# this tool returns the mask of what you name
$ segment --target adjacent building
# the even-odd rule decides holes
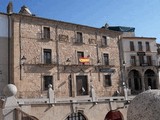
[[[117,31],[121,31],[125,34],[123,34],[123,38],[119,41],[120,49],[121,57],[120,55],[121,60],[121,64],[123,69],[123,72],[125,72],[125,75],[121,77],[123,78],[126,85],[129,89],[132,95],[133,94],[137,94],[143,91],[150,89],[158,89],[159,87],[158,71],[157,66],[158,68],[157,51],[156,38],[148,37],[136,37],[134,33],[134,31],[135,29],[131,27],[123,27],[120,26],[116,27],[110,27],[108,28]]]

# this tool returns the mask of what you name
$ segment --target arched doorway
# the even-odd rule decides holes
[[[131,70],[128,75],[128,86],[130,90],[131,88],[131,94],[137,94],[141,92],[142,90],[142,82],[140,73],[136,70]]]
[[[149,89],[147,88],[151,87],[151,89],[157,89],[157,85],[156,80],[157,79],[156,76],[155,72],[153,70],[149,69],[145,71],[144,75],[145,77],[144,76],[145,82],[145,89]]]
[[[105,117],[105,119],[103,120],[123,120],[123,116],[121,112],[117,110],[112,110],[110,111],[109,111]]]
[[[73,113],[68,116],[65,120],[87,120],[84,115],[80,112],[75,112],[77,113]]]

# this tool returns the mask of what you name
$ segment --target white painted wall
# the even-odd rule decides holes
[[[8,82],[8,19],[7,15],[0,14],[0,96],[2,95],[2,91],[4,87]]]
[[[6,15],[0,14],[0,37],[7,37],[8,35],[8,16]]]
[[[146,38],[142,39],[140,39],[136,38],[138,39],[132,38],[134,39],[129,38],[131,39],[124,39],[122,40],[123,46],[124,55],[124,59],[126,63],[126,67],[129,67],[130,65],[130,56],[136,56],[136,60],[139,61],[139,59],[137,55],[138,49],[138,42],[141,41],[142,43],[143,48],[143,52],[146,52],[146,54],[147,55],[148,55],[152,56],[152,60],[157,63],[154,64],[157,64],[158,63],[157,58],[157,49],[156,40],[150,39],[144,39]],[[130,51],[130,41],[133,41],[134,43],[134,45],[135,51]],[[147,52],[146,51],[146,42],[149,42],[150,46],[150,52]],[[146,60],[146,57],[143,58]]]

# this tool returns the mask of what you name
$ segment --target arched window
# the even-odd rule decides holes
[[[86,120],[85,116],[81,113],[79,112],[75,113],[73,113],[68,116],[65,120]]]

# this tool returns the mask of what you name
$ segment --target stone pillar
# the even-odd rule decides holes
[[[142,91],[145,91],[145,85],[144,76],[141,77],[142,87]]]

